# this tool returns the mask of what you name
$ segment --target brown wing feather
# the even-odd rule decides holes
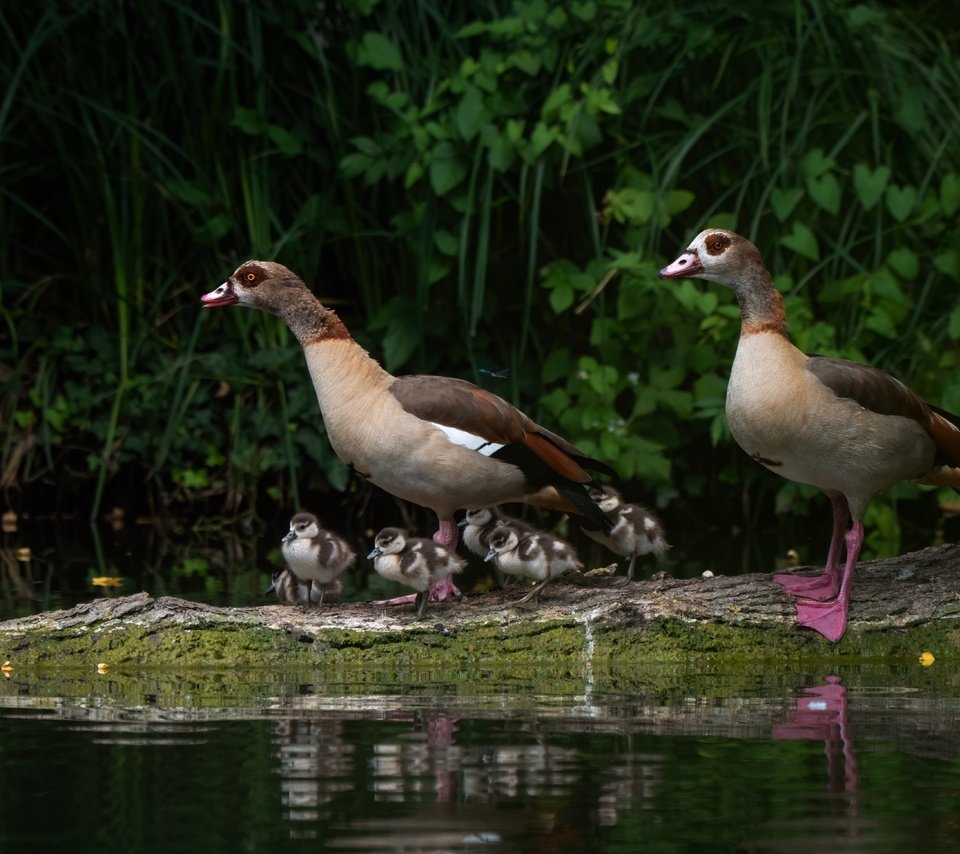
[[[591,479],[583,466],[615,476],[613,469],[584,455],[570,442],[542,427],[502,398],[470,382],[456,378],[425,375],[397,377],[390,387],[391,392],[406,411],[426,420],[463,430],[498,444],[524,446],[561,476],[577,483],[588,483]]]
[[[956,487],[960,485],[960,418],[931,406],[900,381],[876,368],[845,360],[822,357],[811,357],[806,367],[839,397],[847,398],[855,401],[865,408],[879,414],[900,416],[913,419],[923,427],[934,441],[937,449],[936,466],[922,478],[922,482]]]
[[[503,444],[521,441],[525,430],[537,429],[535,423],[505,400],[470,382],[456,378],[424,375],[397,377],[389,389],[405,410],[423,419],[470,432],[487,440]]]
[[[526,433],[521,440],[522,444],[529,449],[555,471],[563,477],[571,481],[581,483],[587,483],[592,480],[591,476],[572,458],[542,435],[538,433]]]
[[[931,417],[931,409],[919,396],[898,380],[877,368],[846,360],[823,357],[810,357],[806,368],[839,397],[853,400],[868,410],[884,415],[895,415],[911,418],[926,427]]]

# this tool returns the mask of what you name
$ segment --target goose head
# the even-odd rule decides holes
[[[742,278],[745,269],[758,264],[762,267],[762,260],[759,252],[754,245],[740,235],[725,229],[714,228],[705,230],[696,236],[685,251],[659,272],[659,279],[670,279],[696,277],[732,287]]]
[[[374,547],[368,555],[368,559],[373,559],[382,555],[396,554],[402,551],[406,544],[406,533],[399,528],[383,528],[377,535],[374,542]]]
[[[244,263],[216,289],[202,296],[201,301],[206,308],[224,307],[237,304],[249,307],[262,309],[275,314],[290,300],[291,295],[307,290],[305,284],[297,275],[281,264],[269,261],[250,260]]]

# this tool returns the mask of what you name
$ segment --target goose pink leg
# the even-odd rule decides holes
[[[787,573],[775,575],[773,580],[782,586],[788,594],[806,599],[817,601],[825,601],[833,599],[837,595],[841,574],[841,552],[844,542],[845,533],[849,519],[849,510],[846,498],[841,495],[832,495],[831,500],[833,511],[833,532],[825,570],[819,575],[811,577]]]
[[[449,575],[431,587],[427,593],[427,601],[432,602],[442,601],[451,597],[459,599],[462,595]],[[458,539],[458,526],[454,521],[441,519],[439,528],[432,538],[435,542],[455,552]],[[414,603],[419,594],[409,594],[385,600],[375,600],[372,604],[383,605],[397,605]]]
[[[796,603],[798,625],[813,629],[821,634],[832,643],[839,641],[845,633],[853,576],[864,538],[864,528],[862,520],[857,519],[845,536],[846,550],[846,563],[838,593],[832,601],[822,602],[801,600]]]

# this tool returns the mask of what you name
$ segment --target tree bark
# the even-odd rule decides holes
[[[944,545],[889,559],[867,562],[858,567],[846,636],[834,646],[813,632],[796,628],[793,601],[765,574],[686,579],[664,578],[621,585],[622,578],[568,577],[545,588],[540,606],[518,606],[524,590],[513,588],[466,596],[459,602],[429,603],[424,621],[414,620],[412,606],[386,606],[370,602],[311,607],[273,605],[249,608],[216,607],[168,597],[152,598],[147,593],[91,601],[67,610],[43,613],[0,623],[0,656],[17,666],[90,667],[91,663],[202,666],[315,666],[319,660],[328,666],[456,666],[477,662],[513,667],[564,663],[579,667],[630,667],[652,662],[680,662],[694,655],[739,659],[851,656],[916,656],[927,649],[937,655],[960,647],[960,546]]]

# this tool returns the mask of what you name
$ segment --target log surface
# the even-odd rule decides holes
[[[279,655],[292,665],[315,661],[320,653],[329,664],[410,662],[446,664],[483,660],[522,664],[597,656],[596,660],[677,660],[694,653],[743,657],[862,655],[910,655],[936,644],[941,651],[960,649],[960,546],[944,545],[889,559],[863,563],[856,572],[847,636],[834,646],[815,633],[796,628],[793,602],[767,574],[640,581],[621,586],[622,578],[569,577],[548,587],[539,606],[517,606],[525,590],[514,588],[464,596],[461,601],[429,604],[424,621],[414,620],[411,606],[385,606],[368,602],[312,607],[269,605],[249,608],[219,607],[168,597],[154,598],[145,593],[90,601],[67,610],[41,613],[0,623],[0,656],[39,666],[64,666],[97,658],[114,663],[251,666]]]

